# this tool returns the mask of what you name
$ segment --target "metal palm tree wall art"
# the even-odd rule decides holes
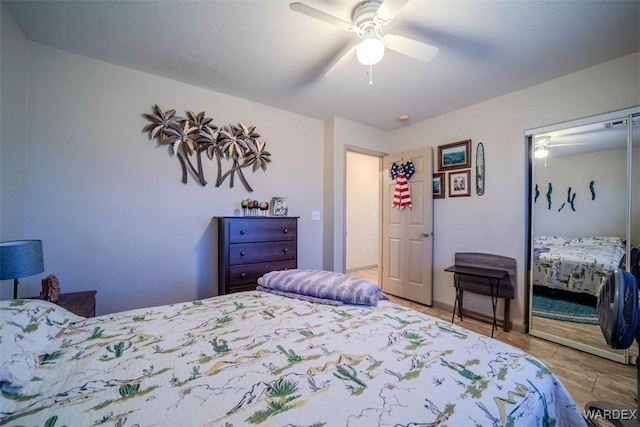
[[[267,163],[271,163],[271,155],[266,149],[266,143],[258,140],[260,136],[255,130],[255,126],[248,127],[241,123],[226,125],[220,128],[212,123],[213,119],[206,117],[204,112],[197,114],[187,110],[187,117],[175,116],[176,110],[163,111],[158,105],[154,105],[152,114],[142,114],[151,123],[144,127],[143,132],[148,132],[150,140],[157,140],[158,144],[171,146],[182,167],[182,182],[187,183],[188,171],[203,186],[207,184],[204,174],[202,158],[204,152],[210,160],[216,159],[218,168],[215,187],[219,187],[229,176],[231,189],[233,187],[236,174],[245,187],[249,192],[253,191],[243,172],[243,168],[252,167],[253,173],[259,169],[266,171]],[[232,159],[232,167],[223,174],[222,169],[222,158],[226,160]]]

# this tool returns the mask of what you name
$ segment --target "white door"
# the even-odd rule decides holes
[[[383,158],[382,234],[381,260],[382,288],[384,292],[406,299],[430,306],[432,302],[432,253],[433,247],[432,228],[433,224],[432,217],[433,206],[432,189],[432,147],[387,156]],[[392,165],[405,163],[410,160],[415,167],[415,172],[408,181],[412,206],[400,209],[392,205],[397,181],[391,178],[390,171]]]

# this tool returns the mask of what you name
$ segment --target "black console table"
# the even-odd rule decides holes
[[[489,288],[491,293],[493,317],[491,337],[493,337],[495,328],[497,330],[496,315],[496,310],[500,286],[500,281],[508,276],[508,272],[504,270],[456,265],[445,268],[445,271],[454,273],[454,285],[456,289],[456,298],[454,304],[452,319],[453,323],[457,306],[460,318],[462,321],[462,303],[463,289],[460,284],[460,280],[462,276],[468,276],[489,280]],[[508,328],[508,319],[505,319],[504,326],[506,332]],[[466,289],[471,292],[482,293],[477,291],[473,288]],[[494,289],[494,280],[495,282],[495,292]]]
[[[493,316],[492,329],[492,336],[497,327],[496,310],[498,299],[504,298],[504,314],[502,325],[505,332],[510,332],[510,300],[515,298],[517,286],[517,261],[513,258],[493,254],[470,252],[456,252],[454,265],[444,270],[454,273],[454,285],[456,289],[456,299],[452,319],[452,324],[455,317],[456,306],[462,321],[463,301],[463,292],[466,291],[482,295],[491,296]],[[482,320],[486,320],[486,316],[477,316]],[[471,312],[467,317],[474,317]]]

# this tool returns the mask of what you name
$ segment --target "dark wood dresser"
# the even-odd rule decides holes
[[[257,279],[267,272],[278,270],[297,268],[297,217],[215,217],[218,233],[218,295],[255,289],[257,285]]]

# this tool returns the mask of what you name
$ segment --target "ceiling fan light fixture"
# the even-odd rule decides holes
[[[542,148],[538,148],[534,153],[534,156],[539,159],[545,158],[548,154],[548,150],[546,150],[543,146]]]
[[[358,45],[356,50],[356,54],[358,61],[362,64],[367,66],[374,65],[381,61],[384,55],[385,47],[383,41],[379,39],[374,37],[366,38]]]

